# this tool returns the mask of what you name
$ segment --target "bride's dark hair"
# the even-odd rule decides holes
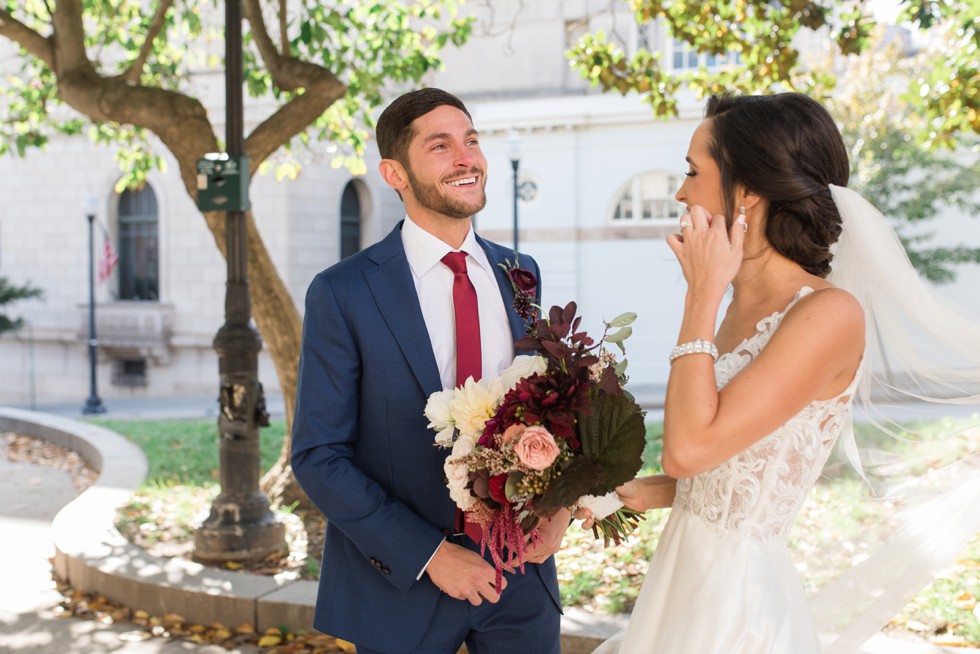
[[[776,251],[799,264],[810,273],[824,277],[830,272],[831,248],[841,233],[841,220],[828,185],[846,186],[849,176],[847,152],[839,131],[823,105],[799,93],[783,93],[766,96],[715,95],[710,97],[705,114],[710,121],[711,140],[710,153],[720,169],[726,216],[734,217],[736,183],[766,200],[767,208],[765,236]]]

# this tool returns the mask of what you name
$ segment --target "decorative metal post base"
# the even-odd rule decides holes
[[[244,561],[260,559],[275,552],[284,550],[285,536],[285,526],[274,518],[265,495],[260,492],[241,498],[234,498],[221,495],[213,502],[210,515],[194,533],[194,558],[203,561]]]
[[[86,415],[97,414],[101,414],[106,412],[106,408],[105,406],[98,397],[91,397],[87,399],[85,404],[82,409],[82,414]]]

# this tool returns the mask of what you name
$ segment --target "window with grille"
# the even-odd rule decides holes
[[[120,300],[159,301],[159,252],[157,200],[151,187],[147,185],[140,189],[124,191],[119,197],[118,226],[119,251],[118,278],[119,288],[118,295]]]
[[[669,61],[674,72],[679,72],[695,70],[702,66],[709,70],[713,70],[731,64],[738,64],[741,60],[741,54],[736,52],[720,55],[700,53],[693,49],[691,45],[679,39],[668,39],[670,53],[666,53],[665,61]]]
[[[647,223],[660,220],[674,220],[680,217],[681,205],[674,197],[680,185],[680,181],[677,175],[661,172],[649,172],[634,177],[621,192],[616,202],[612,217],[613,223]]]
[[[341,201],[340,248],[340,259],[345,258],[359,251],[361,243],[361,205],[355,184],[352,180],[345,186]]]
[[[129,387],[147,387],[147,362],[145,358],[118,358],[113,360],[111,380],[114,386]]]

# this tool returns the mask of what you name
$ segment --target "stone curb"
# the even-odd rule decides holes
[[[98,426],[54,415],[0,406],[0,429],[36,437],[81,454],[100,474],[93,485],[57,513],[52,526],[55,549],[54,563],[57,574],[77,590],[100,594],[112,600],[153,615],[175,612],[191,623],[237,625],[248,622],[260,630],[284,625],[297,630],[311,628],[317,587],[316,581],[286,580],[212,568],[180,558],[155,557],[126,540],[114,527],[116,509],[127,502],[147,474],[147,462],[142,450],[119,434]],[[601,642],[625,626],[626,616],[606,616],[599,618],[581,610],[567,609],[562,620],[562,654],[588,654]]]

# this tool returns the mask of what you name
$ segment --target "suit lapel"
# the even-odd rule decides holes
[[[409,266],[401,240],[400,224],[372,251],[370,259],[378,265],[365,271],[366,282],[387,326],[393,335],[422,389],[427,396],[442,389],[442,384]]]
[[[503,299],[514,342],[525,336],[525,323],[513,308],[514,292],[510,279],[502,266],[508,256],[503,249],[483,239],[477,235],[476,239],[484,250],[490,263],[494,269],[494,274]]]

